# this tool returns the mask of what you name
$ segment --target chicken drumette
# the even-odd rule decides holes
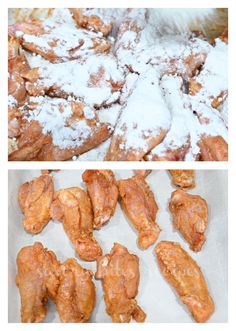
[[[214,303],[210,295],[203,275],[198,265],[182,248],[178,243],[166,241],[161,241],[156,247],[157,258],[160,270],[167,281],[176,291],[182,302],[186,305],[196,321],[201,323],[207,321],[214,312]]]
[[[94,228],[99,229],[107,222],[108,222],[114,213],[116,206],[118,198],[118,190],[113,172],[110,170],[86,170],[83,174],[83,181],[87,184],[88,193],[91,199],[94,215]]]
[[[60,265],[54,253],[43,247],[41,243],[36,243],[32,246],[23,247],[18,254],[17,259],[18,273],[16,278],[16,282],[20,292],[21,300],[21,321],[25,323],[39,322],[43,320],[47,313],[46,304],[49,298],[55,300],[59,284]]]
[[[208,219],[208,209],[206,201],[197,195],[193,195],[189,194],[182,190],[177,190],[172,193],[170,202],[169,207],[173,217],[173,223],[175,228],[179,230],[187,242],[188,242],[191,249],[196,252],[200,251],[205,241],[205,237],[204,233],[207,227]]]
[[[195,186],[195,175],[194,170],[169,170],[170,173],[172,177],[172,184],[181,188],[186,189],[194,188]]]
[[[139,272],[139,260],[137,256],[130,254],[125,247],[117,243],[115,243],[110,253],[102,257],[97,260],[97,271],[95,277],[102,280],[107,313],[111,316],[113,322],[124,323],[130,322],[131,318],[133,318],[138,322],[144,322],[146,315],[138,305],[135,296],[137,295],[140,275]]]
[[[54,190],[53,177],[49,175],[43,175],[36,178],[31,181],[32,182],[27,182],[21,185],[19,190],[18,197],[20,207],[24,215],[23,219],[23,223],[25,230],[31,233],[40,233],[50,220],[50,206],[53,200]]]
[[[55,193],[53,202],[51,206],[51,216],[53,220],[61,220],[63,224],[66,233],[74,246],[77,253],[80,258],[87,261],[91,261],[96,260],[98,256],[102,254],[101,248],[93,236],[93,212],[91,203],[89,198],[86,192],[79,188],[75,187],[73,188],[63,189],[58,191]]]
[[[155,221],[158,208],[154,195],[143,177],[138,175],[131,178],[124,180],[118,181],[119,192],[121,197],[121,205],[127,216],[130,220],[138,232],[138,243],[141,249],[145,249],[154,243],[158,238],[160,231],[159,227]]]

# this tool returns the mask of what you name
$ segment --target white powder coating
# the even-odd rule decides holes
[[[119,92],[115,93],[115,99],[112,90],[111,82],[122,82],[124,79],[123,73],[118,67],[116,59],[111,55],[91,55],[83,61],[77,60],[67,62],[58,64],[50,64],[39,68],[39,74],[42,78],[39,82],[39,84],[49,87],[58,86],[61,91],[81,99],[90,106],[108,104],[117,100],[120,94]],[[94,85],[91,78],[91,77],[100,75],[100,77]],[[102,69],[104,72],[101,76],[98,71]]]
[[[175,59],[175,68],[177,68],[179,72],[184,72],[186,70],[184,61],[189,56],[193,54],[207,54],[212,47],[208,42],[199,38],[190,38],[189,33],[185,33],[172,35],[163,35],[157,34],[156,29],[149,24],[143,25],[143,21],[140,22],[140,18],[136,17],[134,21],[136,26],[135,31],[128,30],[124,32],[121,26],[121,30],[123,32],[118,35],[118,39],[115,45],[116,53],[119,63],[123,67],[131,67],[135,71],[141,73],[147,71],[150,65],[155,65],[160,74],[163,74],[169,70],[173,64],[170,63]],[[130,19],[128,17],[127,20],[123,24],[125,28]]]
[[[191,27],[214,17],[216,9],[102,9],[84,9],[85,15],[97,15],[102,18],[105,23],[113,22],[113,30],[109,40],[113,46],[114,55],[97,55],[91,54],[87,57],[83,56],[92,46],[91,37],[101,35],[91,32],[85,35],[78,29],[68,9],[55,9],[51,18],[46,20],[45,27],[51,34],[44,38],[27,35],[25,39],[33,37],[39,46],[51,50],[50,40],[58,39],[62,40],[53,49],[58,56],[68,60],[69,51],[82,37],[85,42],[78,52],[84,52],[81,60],[76,60],[58,64],[52,64],[37,55],[27,54],[31,68],[40,67],[39,71],[41,78],[38,83],[48,87],[57,86],[62,92],[85,102],[84,114],[87,119],[94,119],[96,114],[102,123],[108,122],[116,126],[115,135],[124,136],[125,141],[121,148],[128,149],[147,149],[148,138],[157,136],[161,130],[169,130],[163,142],[153,149],[152,153],[163,157],[168,149],[177,149],[185,145],[188,141],[192,144],[184,160],[193,161],[199,151],[198,142],[202,135],[221,135],[227,142],[227,98],[217,111],[211,107],[212,99],[228,89],[227,68],[227,45],[220,40],[216,40],[216,45],[212,46],[209,42],[197,37],[190,37],[189,31]],[[52,135],[54,144],[64,148],[78,146],[91,132],[85,121],[68,126],[64,125],[71,115],[71,100],[53,99],[45,97],[34,112],[31,111],[29,120],[37,119],[44,128],[44,132]],[[207,58],[201,71],[194,79],[203,85],[200,91],[194,96],[187,95],[182,92],[183,81],[180,76],[167,74],[174,68],[179,75],[185,77],[186,71],[185,59],[192,54],[199,54],[203,59]],[[110,143],[110,139],[98,147],[78,157],[78,160],[102,160],[105,156]],[[121,91],[112,91],[111,82],[125,82]],[[98,74],[101,68],[105,68],[104,75],[91,84],[91,76]],[[57,102],[63,104],[63,113],[58,112]],[[96,104],[100,109],[95,112],[93,108]],[[51,108],[51,100],[55,100],[55,104]]]
[[[182,93],[182,86],[183,82],[181,77],[175,76],[163,76],[161,83],[167,104],[171,112],[171,127],[163,142],[152,150],[151,155],[156,155],[160,157],[165,157],[166,152],[184,147],[190,142],[190,149],[185,157],[185,160],[194,161],[199,151],[198,143],[203,135],[212,136],[221,135],[227,142],[227,130],[217,110],[210,108],[206,104],[202,103],[196,98]],[[199,117],[206,121],[206,123],[200,123]]]
[[[35,105],[37,106],[32,108],[34,109],[28,112],[27,120],[30,121],[34,120],[38,121],[41,125],[43,129],[43,134],[49,134],[52,136],[53,144],[62,148],[75,148],[80,146],[89,138],[93,131],[91,127],[87,124],[86,119],[90,120],[95,118],[95,114],[93,110],[86,106],[83,110],[84,112],[85,119],[80,119],[73,122],[72,124],[68,125],[67,122],[73,114],[72,103],[77,101],[71,99],[67,100],[59,98],[55,98],[43,97],[29,97],[29,103],[37,104]]]
[[[39,35],[23,34],[23,40],[27,43],[31,43],[35,45],[41,49],[45,52],[53,52],[59,58],[65,61],[72,58],[76,58],[80,56],[89,55],[90,53],[94,53],[94,45],[93,38],[99,38],[99,43],[106,45],[106,39],[101,38],[101,34],[83,29],[78,29],[68,24],[57,24],[54,22],[54,26],[49,26],[49,21],[47,20],[44,24],[45,34]]]
[[[149,70],[145,75],[140,77],[137,81],[133,91],[127,102],[126,106],[123,108],[122,113],[115,130],[114,135],[124,137],[124,145],[119,147],[126,150],[129,149],[137,150],[141,149],[146,150],[148,149],[148,143],[150,139],[159,135],[162,130],[168,130],[170,126],[170,114],[162,96],[159,84],[159,78],[155,70]]]
[[[208,55],[201,72],[197,77],[196,81],[200,83],[202,87],[198,93],[197,97],[203,100],[207,101],[208,105],[210,105],[213,98],[217,98],[220,94],[228,89],[228,46],[223,42],[219,39],[216,39],[216,43],[215,47],[212,47]]]
[[[228,128],[228,96],[219,108],[220,114],[222,118],[225,123],[225,124]]]
[[[17,106],[18,102],[17,101],[12,95],[8,95],[8,107],[12,108],[16,106]]]

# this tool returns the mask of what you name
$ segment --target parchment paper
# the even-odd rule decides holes
[[[228,309],[227,305],[228,291],[227,280],[228,276],[227,255],[228,240],[227,229],[227,207],[228,203],[227,196],[227,171],[217,170],[200,170],[196,172],[197,187],[189,192],[195,194],[199,194],[208,201],[210,211],[208,228],[206,233],[207,239],[201,252],[195,253],[190,250],[187,244],[178,232],[173,229],[171,218],[168,208],[168,203],[171,193],[176,188],[171,185],[169,174],[162,169],[151,173],[146,179],[154,192],[159,208],[157,219],[162,230],[159,240],[170,240],[179,242],[198,263],[203,271],[216,306],[215,312],[209,322],[227,322]],[[128,221],[118,204],[114,215],[110,222],[99,231],[95,231],[94,235],[102,246],[104,254],[108,253],[112,247],[114,242],[118,242],[127,247],[130,252],[139,256],[141,277],[139,291],[137,298],[138,302],[147,314],[146,322],[194,322],[190,314],[184,305],[179,300],[175,293],[163,278],[159,271],[154,253],[154,245],[143,252],[136,245],[137,236],[135,231]],[[22,246],[31,245],[38,240],[47,248],[54,251],[59,259],[63,261],[71,257],[76,257],[72,246],[64,231],[61,223],[51,221],[39,235],[31,235],[25,232],[21,223],[22,215],[18,205],[17,196],[19,186],[26,181],[30,180],[34,177],[40,175],[40,171],[9,170],[9,304],[9,322],[20,322],[20,298],[18,290],[15,284],[16,268],[16,256]],[[55,189],[77,186],[84,187],[81,177],[82,171],[72,170],[64,170],[53,174],[55,178]],[[110,317],[106,314],[101,281],[95,281],[97,296],[95,309],[90,322],[111,322]],[[54,305],[51,301],[48,305],[48,314],[44,322],[60,322]],[[121,170],[115,172],[117,179],[126,178],[132,176],[134,172]],[[87,262],[77,259],[81,265],[94,271],[96,270],[96,262]]]

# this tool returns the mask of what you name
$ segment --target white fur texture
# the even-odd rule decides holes
[[[185,32],[197,26],[200,30],[204,30],[204,22],[213,20],[217,16],[217,12],[215,8],[206,8],[198,9],[200,8],[187,9],[183,8],[179,9],[171,8],[172,9],[162,8],[158,8],[156,9],[148,9],[148,20],[151,25],[155,27],[156,31],[162,34],[175,34],[179,32]]]

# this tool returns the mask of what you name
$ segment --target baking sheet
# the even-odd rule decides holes
[[[172,191],[176,188],[171,185],[169,175],[165,170],[153,171],[146,179],[154,193],[159,207],[157,218],[162,231],[159,240],[170,240],[179,242],[182,246],[199,264],[207,281],[210,292],[215,302],[216,310],[209,322],[227,322],[228,308],[228,270],[227,251],[228,243],[227,216],[228,212],[227,185],[227,171],[221,170],[202,170],[196,171],[196,188],[188,192],[195,194],[199,194],[208,201],[209,209],[209,224],[206,234],[207,240],[201,252],[197,253],[192,252],[181,236],[172,227],[171,218],[168,208],[168,201]],[[110,222],[99,231],[94,231],[95,236],[102,247],[104,254],[108,253],[112,247],[114,242],[118,242],[127,247],[130,252],[139,256],[141,277],[137,301],[147,314],[146,322],[194,322],[190,314],[163,278],[159,271],[154,253],[154,245],[143,252],[136,245],[137,236],[135,231],[130,224],[118,204],[114,215]],[[63,261],[71,257],[75,257],[75,252],[69,240],[65,234],[61,223],[51,221],[39,235],[31,235],[25,232],[21,223],[22,214],[18,205],[17,194],[19,186],[26,181],[40,175],[40,171],[18,170],[9,170],[9,280],[8,284],[9,298],[8,318],[9,322],[20,322],[20,299],[18,290],[15,284],[16,268],[15,260],[18,252],[23,246],[30,245],[39,240],[46,247],[55,252],[59,260]],[[53,174],[55,178],[55,190],[72,186],[84,186],[81,177],[83,171],[77,170],[65,170]],[[97,293],[96,306],[92,315],[91,322],[111,322],[110,318],[106,313],[101,282],[95,280]],[[54,305],[51,301],[48,305],[48,314],[44,322],[60,322]],[[133,171],[115,171],[116,179],[127,178],[133,175]],[[96,262],[85,262],[79,259],[78,261],[81,265],[94,271],[96,270]]]

